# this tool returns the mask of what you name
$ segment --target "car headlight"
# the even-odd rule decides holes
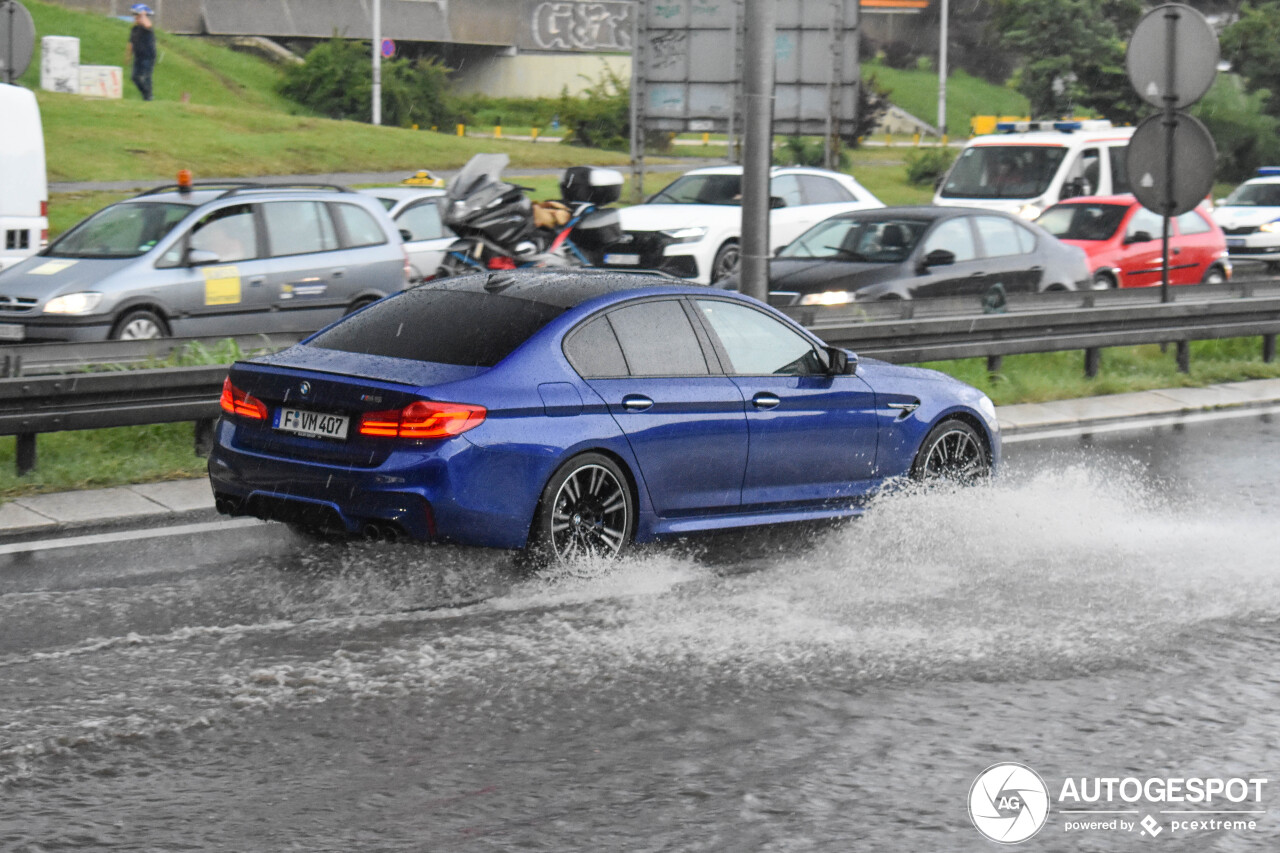
[[[1259,226],[1259,231],[1270,233],[1280,233],[1280,221],[1273,221]]]
[[[855,301],[855,293],[848,291],[826,291],[819,293],[813,293],[802,296],[799,305],[833,305],[848,304]]]
[[[1042,207],[1035,204],[1027,204],[1018,209],[1018,215],[1029,220],[1034,220],[1039,217],[1043,211]]]
[[[101,301],[103,294],[98,292],[78,292],[55,297],[48,302],[43,309],[45,313],[64,314],[83,314],[93,311]]]
[[[659,233],[668,238],[674,243],[690,243],[699,241],[705,237],[708,231],[707,227],[700,227],[692,226],[688,227],[660,231]]]
[[[996,412],[996,408],[993,402],[987,395],[983,394],[978,400],[977,407],[990,422],[994,424],[998,422]]]

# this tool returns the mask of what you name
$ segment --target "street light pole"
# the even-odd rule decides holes
[[[938,131],[941,138],[947,135],[946,114],[947,49],[948,35],[948,12],[949,0],[941,0],[940,10],[941,14],[939,48],[939,85],[938,108]]]
[[[740,291],[763,301],[767,299],[769,252],[770,175],[772,152],[772,133],[774,98],[775,30],[775,0],[745,0],[744,65],[745,124],[741,214],[742,218],[740,254]]]
[[[381,125],[381,0],[374,0],[372,12],[372,86],[371,100],[372,110],[371,121],[373,125]]]

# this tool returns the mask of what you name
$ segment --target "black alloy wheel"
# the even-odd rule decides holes
[[[989,475],[991,467],[985,444],[978,432],[970,424],[958,419],[948,419],[934,427],[926,437],[912,467],[912,477],[922,480],[945,480],[966,484],[971,484]]]
[[[626,548],[634,533],[633,500],[626,476],[615,462],[602,454],[588,453],[574,458],[561,467],[544,488],[530,537],[530,550],[539,562],[563,562],[582,556],[614,558]]]

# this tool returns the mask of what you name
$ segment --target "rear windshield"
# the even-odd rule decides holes
[[[47,252],[47,256],[85,258],[131,258],[144,254],[152,248],[193,210],[192,205],[180,203],[150,202],[124,202],[107,207],[80,223],[55,243]]]
[[[559,307],[498,294],[420,287],[379,302],[310,339],[308,345],[326,349],[463,366],[493,367],[550,321],[564,311]]]

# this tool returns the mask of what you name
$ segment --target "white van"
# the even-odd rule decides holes
[[[0,135],[0,236],[0,271],[47,247],[48,239],[47,207],[48,199],[45,153],[40,113],[35,96],[31,91],[14,85],[0,84],[0,123],[5,129]]]
[[[1127,146],[1136,128],[1128,127],[1115,128],[1106,120],[1000,123],[995,134],[976,137],[967,144],[937,188],[933,201],[934,205],[967,206],[999,210],[1034,219],[1047,207],[1066,198],[1085,195],[1110,195],[1130,192],[1126,166]]]

